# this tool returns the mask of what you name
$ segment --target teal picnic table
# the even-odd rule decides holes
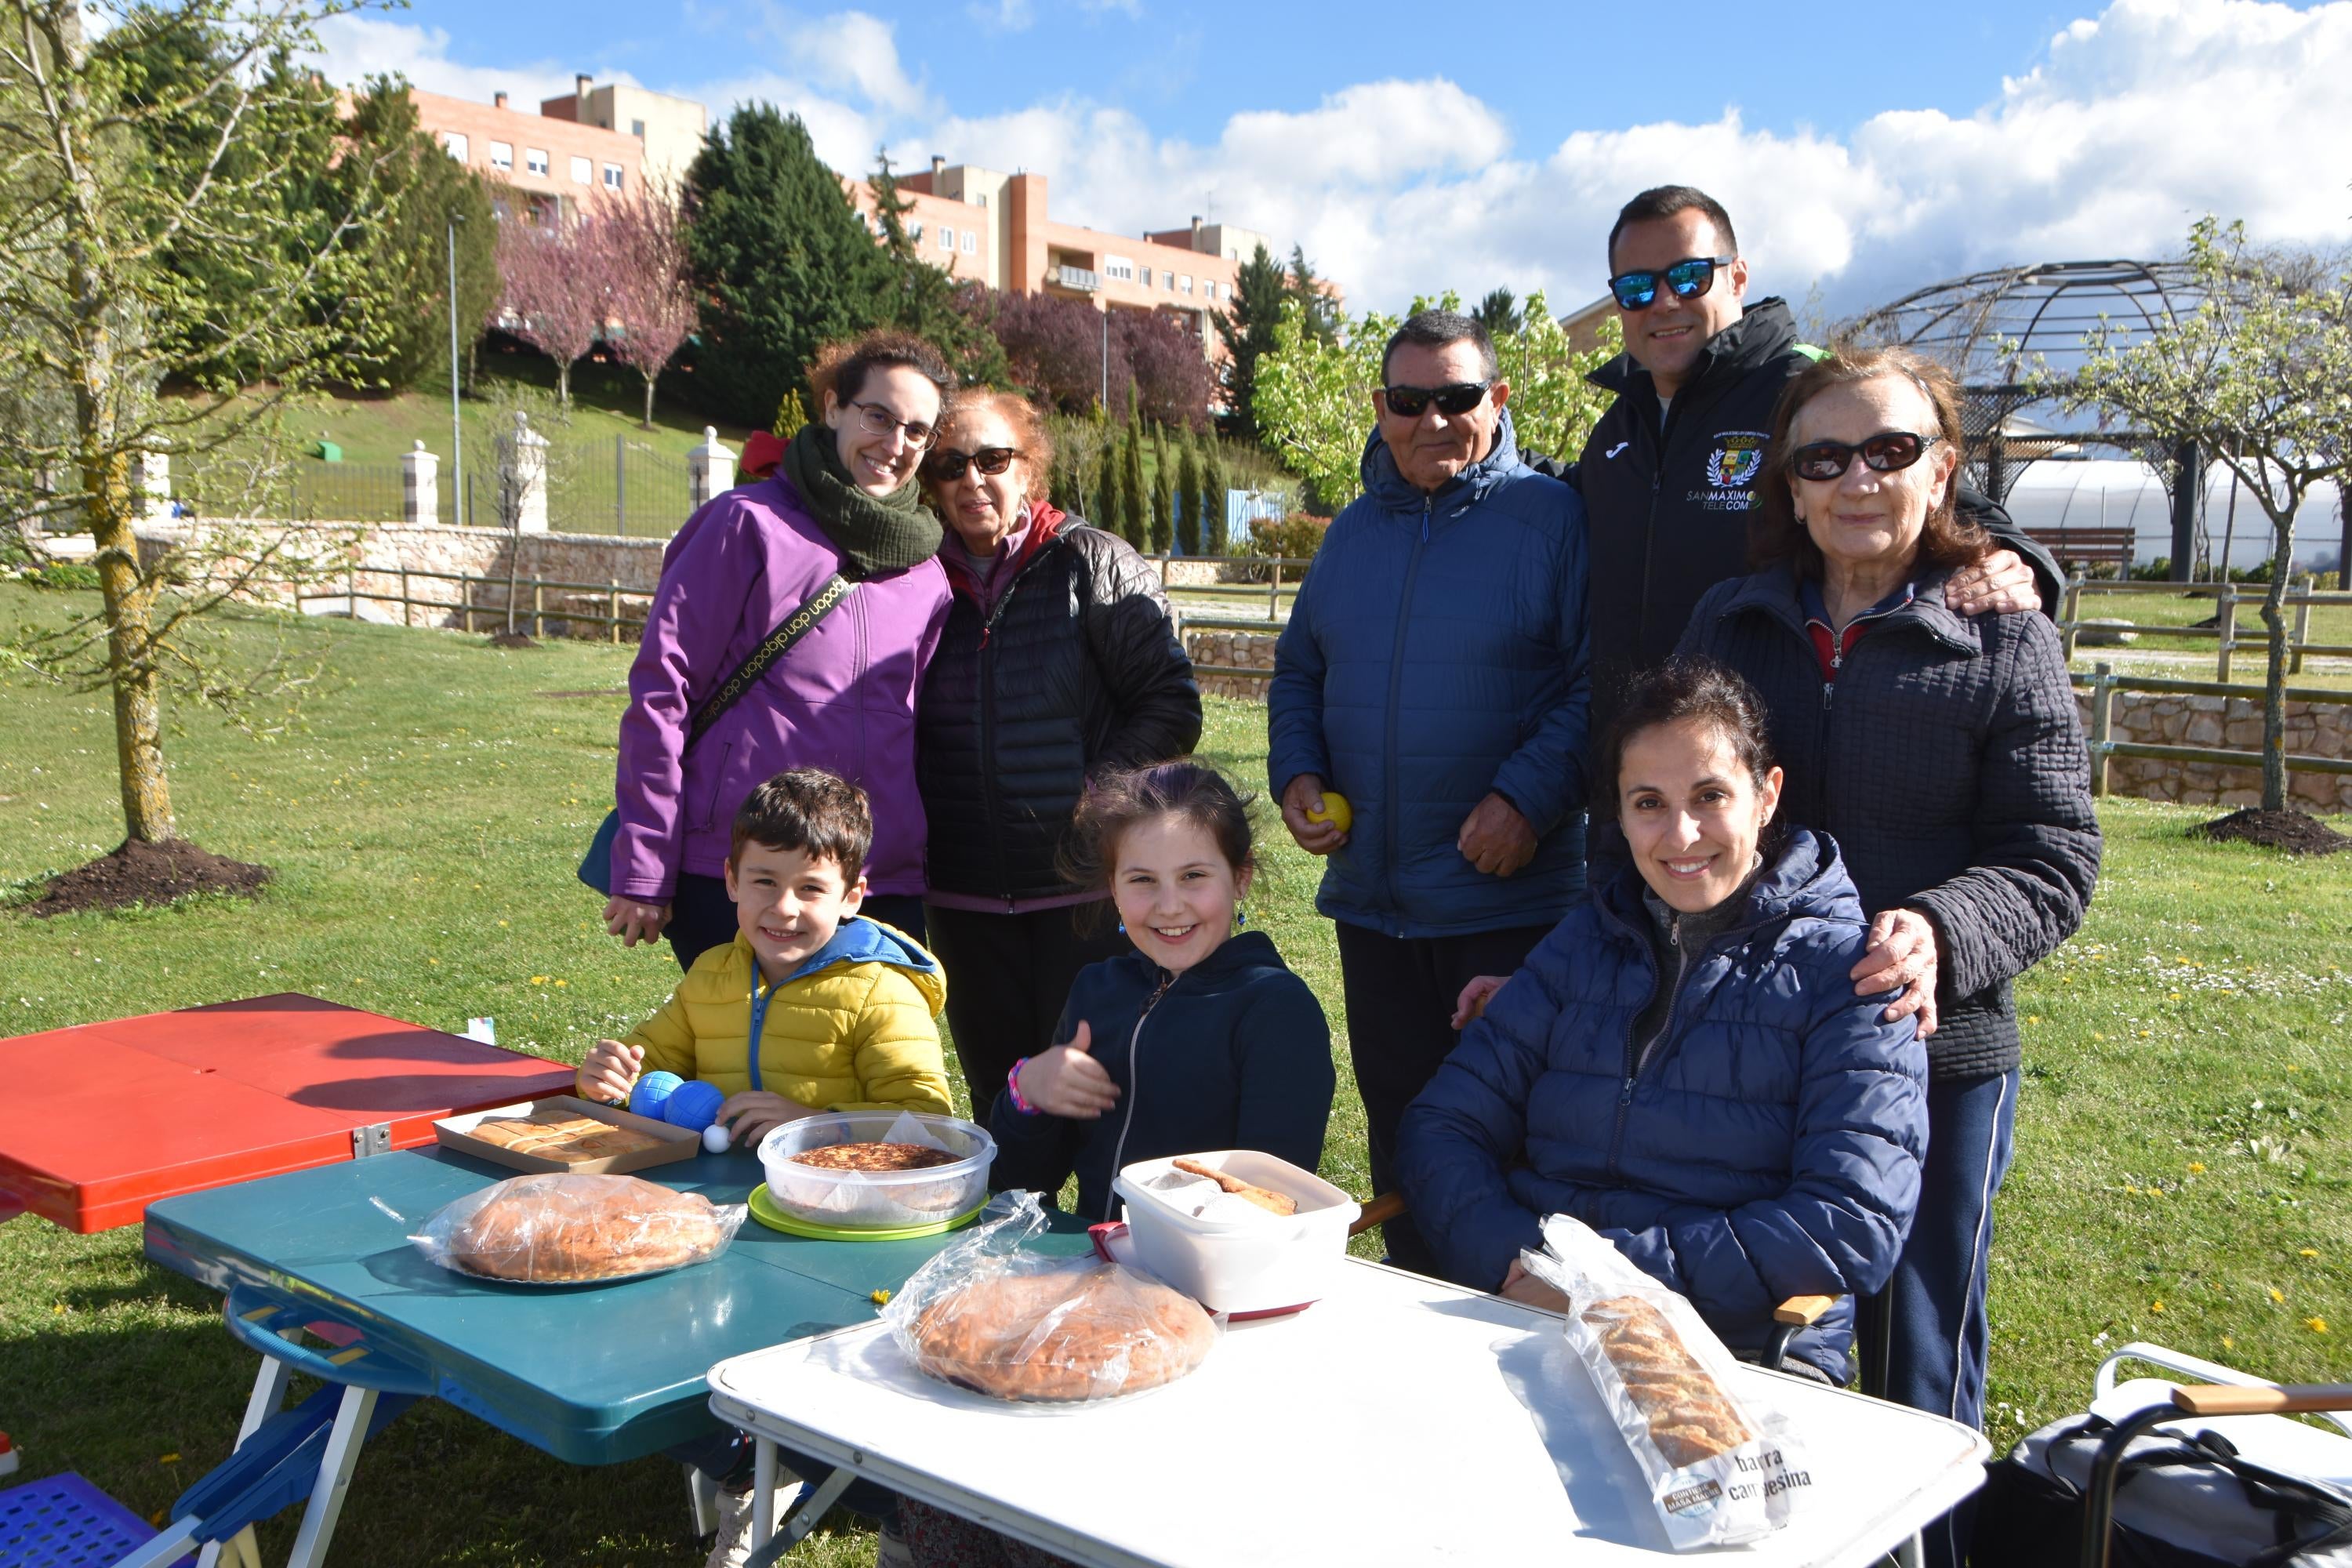
[[[789,1237],[749,1220],[718,1259],[649,1278],[593,1286],[540,1287],[473,1279],[432,1264],[405,1238],[439,1207],[515,1172],[442,1149],[402,1152],[165,1199],[147,1208],[144,1247],[151,1259],[226,1293],[228,1330],[263,1355],[235,1456],[174,1505],[173,1524],[154,1541],[152,1562],[169,1562],[194,1542],[214,1543],[307,1492],[310,1500],[290,1563],[299,1568],[320,1563],[365,1437],[415,1397],[437,1397],[571,1464],[597,1465],[641,1458],[720,1430],[709,1407],[708,1370],[733,1355],[870,1321],[876,1290],[893,1290],[954,1237],[861,1244]],[[761,1171],[751,1152],[733,1152],[655,1167],[641,1175],[726,1204],[745,1203]],[[289,1374],[299,1371],[330,1380],[301,1424],[281,1410]],[[1050,1245],[1078,1254],[1090,1244],[1073,1221]],[[323,1350],[287,1337],[298,1327],[328,1342]]]

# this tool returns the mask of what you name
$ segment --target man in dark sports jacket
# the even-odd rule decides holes
[[[1717,583],[1748,572],[1748,523],[1757,505],[1773,408],[1785,384],[1824,352],[1801,344],[1784,300],[1746,300],[1748,275],[1726,211],[1708,195],[1685,185],[1643,191],[1622,207],[1609,239],[1610,268],[1626,352],[1591,374],[1592,383],[1617,395],[1572,468],[1534,456],[1529,465],[1577,485],[1588,507],[1592,738],[1604,734],[1630,676],[1669,657],[1699,598]],[[1963,489],[1960,509],[1992,532],[2001,547],[1982,564],[1953,575],[1950,607],[1963,614],[2055,605],[2063,583],[2056,563],[1990,500]]]

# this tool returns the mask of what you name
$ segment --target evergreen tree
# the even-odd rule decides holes
[[[1229,547],[1226,499],[1227,480],[1221,455],[1213,437],[1207,445],[1202,464],[1206,552],[1213,556],[1225,556]]]
[[[1335,304],[1304,255],[1303,246],[1295,245],[1284,289],[1285,298],[1297,300],[1301,305],[1303,330],[1308,337],[1328,346],[1339,342],[1339,318]]]
[[[834,172],[818,159],[802,120],[761,103],[740,106],[710,137],[688,174],[688,200],[695,216],[688,240],[701,310],[694,384],[708,412],[741,426],[757,426],[780,405],[787,390],[807,391],[806,372],[823,344],[855,335],[895,316],[897,265],[876,243]]]
[[[1150,547],[1155,554],[1167,551],[1173,540],[1176,505],[1176,464],[1171,453],[1164,426],[1156,431],[1154,440],[1155,465]]]
[[[1181,435],[1181,453],[1179,468],[1179,500],[1181,510],[1176,534],[1178,548],[1186,557],[1201,554],[1203,537],[1201,523],[1205,512],[1205,494],[1198,449],[1190,431]]]
[[[1224,368],[1222,388],[1229,409],[1222,421],[1223,432],[1239,439],[1256,440],[1259,433],[1253,407],[1257,362],[1261,356],[1273,351],[1286,290],[1285,272],[1262,244],[1237,271],[1232,309],[1213,313],[1213,321],[1229,359]]]
[[[887,305],[890,322],[935,344],[966,384],[1007,384],[1012,377],[1003,348],[986,321],[986,286],[954,277],[952,255],[946,269],[926,261],[903,221],[913,202],[900,195],[891,161],[886,150],[868,179],[892,275]]]
[[[1124,460],[1123,433],[1107,432],[1099,454],[1099,510],[1093,519],[1103,529],[1121,538],[1125,537]]]
[[[808,423],[808,417],[798,387],[787,390],[778,407],[774,420],[771,427],[772,434],[788,442]]]
[[[1120,533],[1139,551],[1149,549],[1149,510],[1150,503],[1143,469],[1141,429],[1131,409],[1126,431],[1122,458]]]
[[[1485,327],[1491,338],[1497,340],[1518,333],[1524,325],[1524,318],[1511,289],[1498,287],[1488,293],[1470,314]]]

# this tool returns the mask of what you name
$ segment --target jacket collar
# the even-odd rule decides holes
[[[1745,309],[1741,317],[1710,339],[1676,401],[1706,389],[1718,380],[1736,381],[1795,347],[1798,338],[1794,319],[1784,299],[1775,296],[1758,300]],[[1651,374],[1624,352],[1589,374],[1588,381],[1604,390],[1655,404],[1656,395]]]
[[[1173,978],[1199,977],[1205,980],[1223,978],[1252,970],[1286,968],[1269,935],[1262,931],[1246,930],[1234,932],[1209,957]],[[1172,982],[1170,973],[1145,957],[1140,951],[1132,948],[1118,961],[1131,964],[1136,973],[1152,984]]]
[[[940,971],[937,960],[923,947],[898,930],[864,916],[854,916],[843,921],[830,940],[768,990],[780,989],[837,963],[875,962],[893,965],[914,976],[937,976]],[[739,931],[733,943],[751,972],[754,992],[761,988],[757,960],[748,940]]]
[[[1943,591],[1949,573],[1933,569],[1916,579],[1916,592],[1910,602],[1878,618],[1880,631],[1912,624],[1953,651],[1975,658],[1983,652],[1981,637],[1968,618],[1958,616],[1945,604]],[[1755,613],[1771,616],[1801,637],[1808,637],[1802,593],[1792,563],[1784,561],[1748,575],[1723,606],[1718,618],[1727,619],[1741,614]]]
[[[1483,500],[1490,489],[1522,468],[1511,413],[1507,406],[1499,411],[1491,450],[1429,496],[1404,479],[1377,426],[1369,437],[1360,467],[1365,494],[1385,510],[1395,511],[1419,510],[1426,500],[1433,506],[1454,510],[1456,502]]]
[[[1759,929],[1804,916],[1864,921],[1862,904],[1832,837],[1804,826],[1788,828],[1778,853],[1770,858],[1749,886],[1744,907],[1717,937],[1718,942],[1733,938],[1743,940]],[[1628,863],[1600,891],[1595,903],[1638,942],[1647,944],[1642,929],[1649,919],[1641,903],[1645,886],[1637,868]]]
[[[1006,585],[1060,534],[1067,515],[1046,500],[1031,501],[1025,533],[1018,554],[997,569]],[[949,529],[939,557],[953,591],[983,605],[988,597],[961,549],[949,547],[948,542],[957,538]]]

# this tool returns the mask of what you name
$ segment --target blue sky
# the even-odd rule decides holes
[[[699,98],[718,115],[739,98],[761,97],[800,112],[835,166],[862,170],[884,142],[904,164],[930,155],[1048,174],[1056,217],[1121,231],[1171,226],[1200,211],[1300,243],[1356,304],[1395,309],[1421,291],[1545,289],[1560,307],[1600,292],[1601,239],[1616,205],[1643,185],[1677,180],[1703,184],[1730,205],[1762,288],[1840,313],[1980,266],[2171,252],[2202,212],[2245,218],[2262,238],[2338,247],[2352,238],[2352,0],[2297,5],[2254,0],[2115,0],[2068,7],[1994,2],[1946,12],[1865,4],[1487,6],[1224,4],[1223,0],[947,0],[912,5],[648,7],[609,0],[520,0],[498,7],[421,0],[411,9],[330,24],[325,63],[339,79],[395,68],[424,87],[481,100],[506,87],[521,105],[568,89],[575,69]]]
[[[1448,37],[1433,30],[1428,3],[1344,5],[1014,0],[1015,27],[1003,26],[1006,5],[940,0],[870,7],[896,26],[898,50],[908,71],[973,117],[1013,112],[1056,88],[1086,89],[1143,111],[1164,134],[1212,141],[1229,115],[1247,109],[1307,110],[1340,85],[1435,70],[1468,84],[1517,127],[1545,133],[1616,128],[1654,119],[1712,120],[1727,103],[1741,105],[1752,124],[1785,131],[1807,123],[1839,132],[1885,109],[1937,108],[1965,115],[2008,75],[2022,74],[2045,56],[2050,37],[2078,13],[2037,4],[1980,3],[1923,24],[1884,4],[1811,4],[1800,26],[1758,26],[1766,6],[1722,4],[1551,5],[1464,8],[1484,18],[1474,30]],[[541,0],[497,6],[417,0],[405,18],[450,34],[468,63],[491,65],[582,53],[580,69],[627,72],[649,87],[692,89],[713,79],[713,47],[772,41],[775,23],[822,18],[824,7],[740,8],[692,3],[675,13],[616,0],[556,5]],[[747,39],[746,14],[761,17],[756,36]]]

